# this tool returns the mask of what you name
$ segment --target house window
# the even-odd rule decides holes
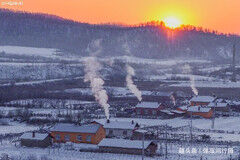
[[[156,111],[154,109],[152,112],[153,115],[156,115]]]
[[[128,135],[127,134],[127,130],[124,130],[123,133],[124,136]]]
[[[137,109],[137,114],[141,114],[141,109]]]
[[[109,131],[109,135],[113,135],[113,130],[111,128]]]
[[[65,135],[64,137],[65,141],[70,141],[70,135]]]
[[[148,114],[148,109],[146,109],[144,110],[145,114]]]
[[[80,135],[78,135],[77,138],[78,141],[82,141],[82,136]]]
[[[86,140],[87,142],[91,142],[91,135],[87,135]]]
[[[59,141],[61,139],[60,134],[56,134],[55,137],[56,140]]]

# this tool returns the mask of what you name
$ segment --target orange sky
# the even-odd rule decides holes
[[[5,8],[21,10],[33,12],[37,12],[54,14],[65,18],[72,19],[83,22],[94,23],[105,23],[109,22],[113,23],[136,24],[143,22],[154,20],[161,20],[169,16],[177,17],[184,24],[189,24],[212,29],[226,33],[236,33],[240,34],[240,0],[0,0],[0,2],[13,1],[20,2],[18,1],[23,1],[23,6],[9,6],[0,4],[1,8]]]

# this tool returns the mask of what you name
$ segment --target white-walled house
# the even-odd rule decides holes
[[[133,134],[133,132],[134,130],[139,128],[139,126],[136,122],[132,121],[133,122],[119,121],[115,121],[107,120],[103,127],[104,127],[104,128],[106,132],[106,136],[109,137],[127,138],[131,138]]]

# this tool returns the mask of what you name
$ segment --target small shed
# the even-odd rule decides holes
[[[192,106],[188,108],[187,113],[189,115],[193,114],[191,115],[193,116],[198,116],[206,118],[211,118],[213,114],[213,110],[210,108],[198,106]]]
[[[144,143],[140,140],[135,140],[117,139],[113,139],[105,138],[98,144],[99,150],[102,152],[116,153],[123,154],[142,154],[142,150],[144,149],[144,154],[150,156],[152,156],[156,154],[156,151],[158,147],[156,142],[150,141],[144,141]]]
[[[215,101],[216,99],[216,97],[210,96],[197,96],[193,97],[190,101],[190,105],[193,106],[206,106],[210,103]]]
[[[218,112],[230,112],[230,105],[227,103],[210,103],[207,107],[214,109],[215,107],[215,111]]]
[[[106,131],[106,135],[108,138],[115,137],[127,138],[131,138],[134,130],[138,128],[139,128],[139,124],[133,121],[130,122],[126,121],[119,121],[107,120],[103,127]]]
[[[164,105],[157,102],[140,102],[142,103],[138,103],[135,108],[135,111],[137,115],[155,116],[157,116],[158,115],[160,110],[164,109],[165,107]]]
[[[51,138],[48,133],[39,133],[31,132],[27,132],[23,134],[20,138],[21,146],[32,147],[46,148],[47,147],[51,145],[52,144],[51,142]]]

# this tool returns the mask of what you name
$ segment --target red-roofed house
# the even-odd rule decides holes
[[[135,108],[135,111],[137,115],[141,115],[154,116],[158,115],[160,110],[166,109],[165,108],[165,106],[161,104],[160,104],[157,102],[140,102],[142,103],[138,103]]]

